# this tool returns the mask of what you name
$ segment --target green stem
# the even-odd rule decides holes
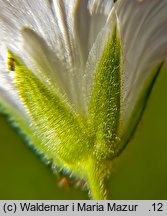
[[[104,167],[102,162],[102,164],[98,163],[94,163],[94,161],[91,161],[91,163],[89,163],[88,170],[88,182],[91,195],[91,198],[95,200],[105,200],[110,199],[109,190],[108,183],[107,185],[106,169],[104,164]]]

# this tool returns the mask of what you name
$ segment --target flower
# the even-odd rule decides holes
[[[59,169],[63,169],[88,182],[93,199],[105,199],[109,196],[105,185],[106,177],[110,172],[112,160],[120,154],[132,136],[141,117],[153,85],[162,67],[166,63],[167,45],[167,4],[166,0],[142,0],[119,0],[115,3],[110,0],[40,0],[36,1],[30,0],[23,1],[15,0],[1,2],[0,28],[0,99],[2,110],[12,116],[13,120],[20,128],[37,150],[41,153]]]

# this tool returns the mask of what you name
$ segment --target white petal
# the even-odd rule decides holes
[[[123,54],[122,77],[122,121],[123,129],[126,124],[130,118],[133,111],[136,105],[140,95],[145,85],[149,78],[153,76],[153,71],[157,65],[164,61],[166,57],[167,53],[167,0],[150,0],[152,1],[146,0],[141,1],[137,0],[125,0],[123,1],[118,1],[116,11],[117,15],[117,19],[120,31]],[[143,110],[143,107],[139,107],[139,109]]]
[[[70,75],[69,80],[73,81],[71,82],[71,88],[72,93],[70,94],[74,96],[73,100],[79,110],[85,109],[83,103],[84,99],[82,89],[83,91],[83,78],[85,66],[88,56],[90,50],[98,34],[105,23],[114,1],[91,0],[87,1],[82,0],[78,1],[72,0],[71,1],[67,0],[53,0],[52,3],[54,14],[58,23],[59,28],[61,33],[61,38],[65,47],[66,52],[67,56],[68,64],[70,67],[68,70]]]
[[[64,94],[65,91],[68,95],[69,94],[68,90],[69,88],[67,80],[64,73],[65,67],[63,67],[60,61],[56,56],[52,50],[48,47],[45,41],[32,30],[28,28],[21,29],[21,33],[23,38],[23,47],[22,47],[25,59],[25,63],[27,63],[39,80],[40,79],[46,85],[50,88],[52,89],[56,89],[60,88]]]

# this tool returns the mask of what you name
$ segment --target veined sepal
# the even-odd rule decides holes
[[[95,150],[96,156],[105,159],[112,159],[115,155],[115,151],[117,144],[120,140],[118,136],[118,130],[120,114],[120,109],[121,87],[121,45],[117,27],[115,27],[110,35],[106,44],[100,60],[97,66],[94,80],[94,84],[92,89],[92,93],[89,106],[89,113],[90,117],[89,118],[92,130],[95,140]]]
[[[82,164],[81,161],[86,160],[91,151],[91,138],[87,132],[87,124],[85,120],[78,115],[72,111],[71,107],[68,104],[63,97],[57,95],[56,92],[53,92],[46,87],[41,81],[37,79],[34,75],[24,64],[19,58],[9,51],[9,56],[11,56],[15,61],[14,82],[19,95],[22,102],[26,110],[31,121],[31,125],[29,125],[33,132],[33,136],[38,138],[40,142],[34,144],[40,151],[46,155],[48,159],[52,160],[58,167],[63,167],[68,169],[76,173],[81,169],[80,165]]]

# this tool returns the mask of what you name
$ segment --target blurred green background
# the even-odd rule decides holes
[[[142,119],[133,138],[121,156],[114,162],[112,174],[110,180],[110,185],[112,193],[112,199],[167,199],[167,71],[163,70],[160,74],[154,87],[149,101]],[[20,136],[16,132],[7,122],[4,116],[0,115],[0,199],[88,199],[87,193],[79,189],[70,188],[68,189],[61,188],[57,186],[57,179],[49,167],[44,164],[24,142]]]

